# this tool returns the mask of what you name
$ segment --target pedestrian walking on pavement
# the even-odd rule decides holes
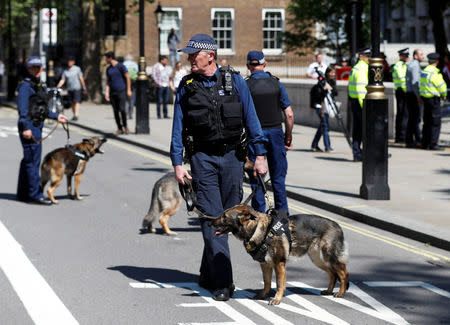
[[[178,61],[175,65],[175,68],[174,68],[170,78],[170,87],[172,91],[176,94],[177,90],[182,79],[187,73],[186,69],[184,68],[182,63]]]
[[[170,81],[171,69],[167,64],[169,59],[164,55],[159,56],[159,62],[155,63],[152,70],[152,77],[154,81],[157,88],[157,116],[159,120],[161,117],[161,104],[163,107],[163,114],[164,118],[169,118],[167,107],[168,103],[169,93],[169,85]]]
[[[243,146],[239,146],[243,128],[247,132],[249,141],[254,149],[255,159],[254,174],[265,174],[267,170],[264,157],[265,151],[264,147],[265,139],[247,86],[240,74],[229,67],[219,69],[217,65],[217,43],[211,36],[204,34],[196,34],[191,38],[186,47],[180,50],[188,55],[192,73],[184,77],[178,89],[175,102],[170,154],[177,181],[184,185],[184,177],[193,180],[193,186],[197,199],[197,209],[206,215],[218,217],[227,209],[242,201],[243,163],[246,154]],[[214,236],[215,231],[209,224],[210,220],[200,219],[204,245],[199,282],[200,286],[212,291],[214,300],[226,301],[233,295],[234,287],[231,262],[227,236]],[[183,166],[183,148],[191,153],[190,162],[192,177]],[[183,135],[192,139],[192,146],[183,141]]]
[[[353,145],[353,155],[354,161],[362,161],[361,143],[362,139],[362,113],[363,105],[367,92],[366,87],[368,83],[368,73],[370,53],[371,53],[370,48],[364,48],[358,51],[359,55],[359,60],[355,66],[351,70],[348,83],[349,101],[352,112],[353,124],[353,131],[352,135]]]
[[[19,115],[18,126],[19,135],[23,151],[23,158],[20,165],[17,193],[17,199],[21,201],[44,205],[52,205],[51,201],[44,198],[39,172],[42,150],[42,131],[45,117],[57,120],[61,123],[67,122],[67,118],[64,115],[53,112],[48,109],[48,97],[46,87],[40,83],[40,76],[42,69],[42,64],[41,59],[37,56],[31,56],[26,63],[27,70],[27,74],[21,83],[18,88],[17,106]],[[40,114],[41,105],[46,105],[47,114]]]
[[[329,102],[330,101],[334,101],[335,96],[337,96],[336,77],[336,70],[330,65],[325,72],[325,80],[321,81],[326,84],[323,87],[320,81],[315,87],[319,87],[318,91],[312,92],[316,94],[313,104],[320,119],[320,123],[317,130],[310,149],[315,152],[322,152],[322,149],[318,146],[321,137],[323,133],[323,139],[325,150],[325,152],[329,152],[333,151],[329,136],[329,119],[334,113]]]
[[[128,119],[132,119],[135,104],[136,100],[136,82],[138,78],[138,73],[139,69],[137,63],[133,60],[133,56],[129,53],[125,58],[123,65],[127,68],[131,83],[132,96],[127,98],[126,103],[126,110]]]
[[[289,214],[287,202],[285,183],[288,165],[286,155],[288,150],[292,149],[292,132],[294,121],[294,116],[290,101],[286,90],[284,86],[277,77],[273,76],[268,72],[264,71],[267,65],[263,52],[259,51],[249,51],[247,57],[247,67],[251,73],[250,77],[246,79],[264,135],[268,140],[265,145],[267,161],[271,182],[273,188],[275,205],[275,209],[280,210],[284,210]],[[256,210],[262,212],[266,212],[266,206],[264,193],[260,185],[252,197],[252,207]],[[253,163],[256,157],[253,153],[255,151],[251,144],[248,156]],[[259,178],[251,178],[251,186],[253,191],[258,185]],[[282,127],[283,113],[285,117],[285,132]]]
[[[75,65],[75,58],[70,56],[67,63],[69,67],[62,73],[62,77],[57,85],[57,88],[61,88],[66,82],[66,86],[73,114],[72,120],[77,121],[79,116],[80,104],[82,100],[82,92],[87,94],[86,84],[84,79],[83,74],[79,66]]]
[[[406,147],[411,148],[417,148],[422,142],[422,137],[420,127],[421,116],[420,107],[423,104],[420,95],[420,81],[421,69],[420,64],[424,59],[424,53],[420,48],[413,51],[413,60],[408,65],[406,75],[406,86],[407,90],[406,94],[406,98],[408,114],[408,119],[405,142],[406,142]]]
[[[437,53],[432,53],[427,55],[430,64],[421,72],[420,87],[420,94],[424,104],[422,138],[422,149],[439,150],[444,150],[438,144],[440,134],[441,122],[441,98],[446,100],[447,91],[447,87],[442,75],[437,67],[439,63],[440,55]]]
[[[110,101],[113,108],[117,128],[116,135],[124,134],[129,134],[129,130],[127,126],[127,118],[125,108],[127,97],[132,97],[131,82],[127,68],[121,63],[117,61],[113,52],[107,52],[105,55],[108,66],[106,71],[107,81],[105,92],[105,97],[106,101]]]
[[[397,108],[395,127],[395,143],[404,143],[406,136],[406,131],[408,119],[408,113],[406,103],[406,81],[407,63],[409,59],[409,48],[405,48],[398,51],[400,59],[394,64],[393,69],[393,78]]]
[[[167,43],[169,50],[170,63],[172,67],[175,67],[177,61],[179,63],[179,59],[178,46],[181,41],[177,33],[174,28],[172,28],[169,34],[167,39]]]

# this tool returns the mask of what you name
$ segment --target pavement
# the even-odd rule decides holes
[[[359,189],[362,182],[362,163],[353,162],[351,151],[342,133],[330,132],[331,145],[335,150],[330,153],[321,153],[311,152],[310,148],[316,129],[296,124],[293,130],[293,149],[288,152],[288,173],[286,181],[286,188],[289,197],[320,208],[430,245],[450,251],[450,111],[446,111],[442,120],[441,144],[446,146],[444,151],[433,151],[417,149],[409,149],[389,141],[388,180],[390,191],[390,200],[367,200],[360,198]],[[116,127],[111,106],[82,103],[79,121],[69,121],[72,125],[159,153],[165,156],[169,155],[172,119],[156,119],[156,104],[150,103],[150,134],[135,134],[135,115],[128,123],[131,134],[115,136]],[[67,117],[72,118],[71,110],[64,110]],[[169,114],[172,118],[173,107],[169,104]],[[12,102],[8,106],[16,106]]]

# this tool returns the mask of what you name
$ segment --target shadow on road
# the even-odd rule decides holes
[[[166,173],[172,170],[168,169],[169,168],[142,168],[134,167],[136,168],[131,168],[131,170],[138,171],[150,171],[162,173]]]
[[[17,201],[17,198],[15,193],[0,193],[0,200],[8,200]]]
[[[325,193],[337,195],[341,196],[345,196],[350,197],[359,198],[359,195],[352,193],[343,192],[339,191],[334,191],[322,189],[315,188],[309,187],[296,186],[294,185],[286,184],[286,188],[299,188],[304,189],[317,191]]]
[[[150,268],[131,266],[122,265],[122,266],[107,267],[108,270],[121,272],[125,277],[144,283],[150,283],[154,281],[163,283],[172,282],[198,282],[199,278],[198,275],[196,275],[178,270],[159,268]]]

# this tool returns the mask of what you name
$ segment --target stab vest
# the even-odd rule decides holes
[[[282,119],[280,101],[281,90],[278,79],[268,73],[271,77],[267,78],[251,78],[245,79],[250,90],[251,94],[259,120],[263,129],[281,128]]]
[[[235,89],[232,75],[238,73],[227,66],[219,68],[219,77],[215,84],[211,87],[204,86],[198,75],[193,73],[183,78],[186,84],[186,89],[188,96],[184,123],[185,131],[188,135],[192,135],[194,143],[209,143],[213,142],[234,143],[238,142],[244,125],[243,120],[243,106]]]

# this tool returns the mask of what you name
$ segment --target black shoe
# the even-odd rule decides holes
[[[171,118],[167,115],[168,116],[164,116],[164,119],[169,119]]]
[[[420,148],[420,146],[418,144],[413,142],[414,143],[408,143],[406,144],[406,148]]]
[[[334,151],[334,149],[330,147],[331,148],[327,148],[326,147],[325,152],[330,152]]]
[[[78,117],[77,116],[73,116],[72,119],[72,121],[77,121],[78,119]]]
[[[323,152],[323,150],[318,146],[314,146],[316,147],[312,146],[311,149],[313,152]]]
[[[34,204],[44,205],[48,206],[53,204],[52,203],[50,200],[43,197],[35,200],[33,200],[29,203]]]
[[[228,301],[233,295],[234,290],[235,288],[234,284],[231,284],[228,288],[224,288],[215,290],[213,293],[213,299],[217,301]]]
[[[436,151],[441,151],[445,150],[444,148],[438,145],[437,145],[430,147],[429,150]]]

